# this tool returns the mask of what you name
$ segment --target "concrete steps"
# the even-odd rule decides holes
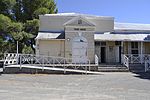
[[[127,68],[120,64],[100,64],[98,67],[98,71],[101,72],[128,72],[129,71],[128,68]]]

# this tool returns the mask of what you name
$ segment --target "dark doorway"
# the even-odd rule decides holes
[[[101,63],[106,63],[106,48],[105,47],[101,47]]]

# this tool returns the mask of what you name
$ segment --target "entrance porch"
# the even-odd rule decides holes
[[[103,64],[105,63],[110,64],[121,63],[122,46],[122,45],[120,41],[95,41],[95,54],[98,56],[99,60],[98,59],[99,64]]]
[[[98,62],[100,66],[105,64],[106,65],[123,65],[130,69],[130,67],[134,65],[134,67],[139,66],[143,66],[143,68],[146,72],[149,68],[150,66],[150,42],[134,41],[95,41],[95,52],[98,58]]]

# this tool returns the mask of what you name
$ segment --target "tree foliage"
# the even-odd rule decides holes
[[[34,35],[37,35],[39,27],[39,20],[38,19],[34,19],[32,20],[26,20],[28,21],[24,24],[25,30],[25,31]]]
[[[12,17],[12,10],[15,4],[16,4],[16,0],[0,0],[0,14],[6,15],[7,16]]]
[[[51,13],[57,13],[56,5],[54,1],[55,0],[16,0],[16,3],[14,8],[13,11],[15,15],[17,21],[25,22],[27,20],[31,20],[35,18],[38,18],[38,15],[42,14]]]
[[[2,14],[0,14],[0,33],[2,34],[7,32],[8,30],[7,31],[8,28],[11,24],[11,19],[9,17],[5,16]]]
[[[36,36],[38,32],[39,25],[39,21],[38,16],[42,14],[53,13],[57,13],[56,2],[55,4],[54,0],[0,0],[0,45],[0,54],[6,52],[16,52],[16,43],[18,40],[19,44],[19,52],[28,53],[32,53],[34,49],[34,45],[35,43],[34,39]]]

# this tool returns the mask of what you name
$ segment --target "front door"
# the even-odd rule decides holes
[[[81,36],[77,36],[79,37],[75,37],[72,42],[72,63],[76,63],[80,64],[83,63],[87,63],[87,58],[88,60],[87,53],[87,45],[88,47],[87,39]]]
[[[116,46],[116,51],[115,49],[116,54],[115,52],[116,56],[116,62],[119,63],[121,62],[121,46]]]
[[[106,63],[106,47],[101,47],[101,63]]]

